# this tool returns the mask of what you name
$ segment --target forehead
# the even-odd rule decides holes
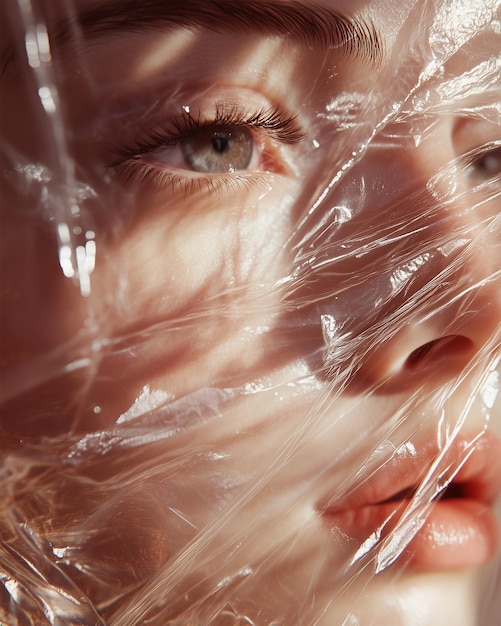
[[[193,17],[200,16],[200,21],[207,21],[207,15],[220,13],[220,24],[232,22],[240,15],[243,21],[252,22],[254,16],[266,14],[270,23],[275,15],[279,20],[281,14],[297,12],[299,19],[306,25],[309,15],[331,12],[347,16],[359,16],[375,22],[386,37],[391,37],[398,29],[414,6],[421,4],[420,0],[322,0],[240,0],[236,11],[234,0],[187,0],[183,2],[176,0],[146,0],[140,3],[131,0],[32,0],[34,18],[48,26],[50,30],[56,29],[63,19],[66,25],[80,24],[80,31],[87,15],[101,16],[101,20],[109,20],[112,15],[124,25],[131,13],[140,11],[146,23],[171,11],[179,16],[181,14],[187,15],[191,13]],[[33,16],[24,11],[27,24]],[[257,22],[262,23],[258,16]]]
[[[150,0],[139,3],[134,0],[32,0],[33,14],[21,8],[18,33],[40,25],[38,36],[47,27],[52,47],[61,40],[84,41],[119,32],[133,32],[153,30],[168,30],[177,25],[201,28],[219,32],[230,31],[285,35],[287,39],[298,38],[309,44],[310,40],[302,36],[309,30],[317,38],[319,31],[324,44],[332,45],[332,34],[339,30],[338,25],[330,20],[330,15],[351,21],[354,17],[361,24],[368,25],[383,43],[385,55],[407,43],[406,34],[414,41],[432,38],[444,40],[463,40],[482,29],[494,16],[498,0],[470,0],[465,7],[464,0],[452,0],[432,5],[424,0],[240,0],[237,11],[233,0]],[[5,32],[4,42],[11,38],[8,18],[1,29]],[[12,21],[8,7],[6,3],[3,7]],[[353,30],[349,30],[348,37],[353,36]]]

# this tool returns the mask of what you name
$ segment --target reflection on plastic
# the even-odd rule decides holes
[[[15,626],[111,625],[318,626],[494,626],[499,607],[499,499],[501,488],[500,322],[501,318],[501,109],[500,2],[496,0],[408,0],[396,11],[392,1],[353,3],[353,19],[342,15],[346,2],[241,2],[237,13],[227,0],[141,3],[75,0],[9,0],[0,7],[0,20],[9,25],[0,52],[2,91],[1,195],[2,203],[0,458],[0,623]]]

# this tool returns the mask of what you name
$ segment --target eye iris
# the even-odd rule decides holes
[[[241,126],[211,127],[196,129],[191,131],[181,139],[180,146],[183,156],[187,164],[193,171],[217,173],[231,172],[247,168],[251,160],[253,152],[253,139],[250,130]]]

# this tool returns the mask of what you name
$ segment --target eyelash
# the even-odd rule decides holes
[[[162,191],[169,185],[172,191],[180,190],[187,195],[206,189],[212,192],[223,188],[239,188],[240,183],[250,186],[258,181],[264,172],[245,172],[219,173],[210,175],[193,172],[193,175],[178,173],[141,159],[160,150],[175,147],[190,132],[201,129],[233,126],[247,128],[264,137],[264,141],[271,140],[280,144],[291,145],[299,143],[303,139],[304,134],[295,116],[287,114],[277,108],[262,109],[251,114],[240,107],[225,107],[218,105],[213,118],[195,117],[188,112],[169,121],[163,126],[144,126],[129,142],[116,144],[113,152],[118,157],[106,168],[126,183],[152,184]]]

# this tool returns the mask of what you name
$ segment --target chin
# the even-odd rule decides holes
[[[358,596],[345,600],[342,607],[336,605],[327,611],[319,623],[320,626],[331,626],[335,624],[341,626],[443,626],[448,623],[457,626],[479,626],[480,600],[478,590],[479,570],[459,570],[454,572],[426,573],[405,573],[395,579],[380,581],[376,578]]]

